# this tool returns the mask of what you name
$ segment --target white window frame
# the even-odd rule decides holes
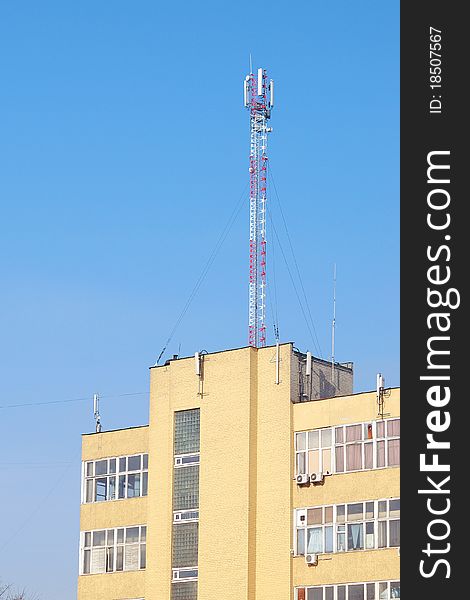
[[[188,581],[198,581],[198,566],[193,566],[191,567],[186,567],[172,568],[172,583]],[[197,575],[186,575],[190,571],[195,571]]]
[[[326,474],[328,469],[324,469],[323,460],[323,450],[330,450],[331,454],[331,467],[329,474],[333,475],[388,468],[399,468],[400,465],[388,465],[388,444],[390,440],[400,439],[400,436],[388,436],[388,422],[397,420],[401,420],[399,416],[385,419],[373,420],[356,423],[339,424],[321,428],[294,432],[294,471],[296,476],[302,474],[311,474],[315,472],[309,465],[309,452],[314,451],[318,451],[319,459],[319,471]],[[362,469],[347,470],[346,466],[347,454],[346,450],[347,445],[361,444],[361,451]],[[354,442],[346,442],[346,428],[352,426],[361,426],[362,435],[362,439]],[[373,466],[365,468],[365,443],[371,443],[373,447]],[[377,454],[378,442],[385,442],[385,466],[377,466]],[[336,448],[343,447],[343,459],[344,469],[341,471],[337,471],[336,464]],[[318,448],[310,448],[308,442],[310,432],[318,432],[319,438],[319,443]],[[322,432],[327,430],[331,430],[331,445],[325,446],[321,446]],[[298,455],[303,453],[305,456],[305,473],[301,473],[297,468],[298,462]],[[305,434],[305,450],[299,450],[297,447],[298,434]],[[364,427],[372,424],[372,438],[368,439],[364,438]],[[377,424],[384,422],[384,437],[377,437]],[[343,442],[336,444],[336,430],[340,428],[343,430]]]
[[[399,546],[390,546],[390,523],[396,521],[400,521],[400,516],[390,516],[390,502],[396,500],[400,501],[400,498],[395,497],[376,500],[365,500],[336,504],[330,504],[294,509],[293,513],[294,557],[304,556],[307,549],[308,537],[308,530],[315,528],[322,528],[322,534],[323,550],[315,552],[317,554],[329,554],[370,551],[391,548],[399,548]],[[361,524],[363,528],[363,543],[364,547],[360,549],[347,549],[348,531],[348,525]],[[323,522],[326,508],[333,508],[333,521],[331,522],[311,525],[307,525],[307,511],[310,509],[322,509]],[[348,520],[347,511],[347,506],[353,504],[363,504],[363,518],[356,520]],[[374,546],[371,548],[366,548],[366,523],[374,523]],[[386,528],[387,542],[385,546],[378,547],[379,522],[387,522]],[[325,551],[326,533],[326,527],[333,527],[333,551]],[[338,541],[339,527],[343,527],[346,547],[345,550],[338,550]],[[304,541],[304,553],[298,553],[298,531],[303,529]],[[366,503],[374,503],[374,512],[372,518],[365,518]],[[379,517],[378,506],[380,502],[386,502],[386,517]],[[344,507],[344,521],[338,521],[338,507]],[[304,519],[300,520],[303,515]]]
[[[193,452],[195,453],[179,454],[174,456],[174,468],[181,468],[189,466],[198,465],[200,464],[200,453]]]
[[[82,461],[81,504],[90,504],[120,500],[124,500],[141,497],[148,495],[148,453],[136,453],[128,455],[114,456]],[[139,496],[127,496],[128,490],[128,476],[140,474],[140,492]],[[97,479],[106,479],[107,496],[105,500],[96,500]],[[140,456],[141,469],[128,470],[128,462],[129,458],[137,457]],[[107,460],[107,473],[102,475],[96,475],[96,463]],[[119,498],[119,486],[120,476],[125,476],[124,485],[125,494],[124,498]],[[87,482],[92,480],[92,500],[87,502]],[[114,497],[108,497],[109,493],[111,479],[115,480],[114,493]],[[121,459],[126,459],[126,471],[120,471],[119,465]],[[144,474],[147,474],[147,493],[144,496],[143,491]],[[110,474],[110,461],[114,460],[116,465],[115,472]],[[92,464],[92,475],[88,477],[87,472],[88,464]],[[144,456],[147,456],[147,467],[144,469]]]
[[[193,522],[199,522],[199,509],[197,508],[195,509],[188,509],[176,511],[173,512],[173,523],[175,524]]]
[[[366,598],[367,585],[374,584],[375,586],[375,598],[379,599],[379,588],[380,584],[387,584],[387,598],[383,600],[395,600],[390,596],[391,590],[391,584],[400,584],[400,578],[397,579],[382,580],[361,582],[351,582],[338,584],[324,585],[308,585],[296,586],[294,589],[294,600],[299,600],[299,590],[301,589],[305,590],[305,599],[307,600],[307,594],[309,589],[322,589],[324,598],[325,588],[333,588],[333,600],[337,600],[338,596],[338,587],[345,587],[345,598],[348,600],[349,593],[348,586],[353,585],[364,585],[364,598]]]
[[[146,566],[141,566],[141,547],[147,545],[147,527],[144,523],[140,525],[133,525],[122,527],[109,528],[89,530],[80,532],[80,549],[79,556],[80,558],[79,571],[80,576],[85,576],[99,574],[106,574],[120,572],[138,571],[145,570]],[[103,548],[105,555],[104,571],[91,573],[92,555],[92,548]],[[138,546],[138,561],[139,565],[138,569],[125,569],[125,548],[131,546]],[[137,542],[127,543],[126,539],[127,533],[127,529],[139,528],[139,538]],[[102,546],[93,546],[93,534],[96,532],[104,532],[105,536],[105,544]],[[116,567],[118,546],[123,548],[123,566],[122,570],[117,570]],[[106,560],[107,552],[111,547],[113,550],[113,569],[109,571],[107,569]],[[84,560],[86,551],[90,551],[90,573],[84,573]],[[117,534],[118,530],[123,530],[123,543],[117,541]],[[86,534],[90,534],[91,542],[91,546],[85,546],[85,538]],[[113,532],[113,543],[108,545],[107,541],[109,532]]]

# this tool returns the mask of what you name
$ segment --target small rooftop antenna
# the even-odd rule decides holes
[[[336,263],[334,263],[333,284],[333,308],[332,331],[332,340],[331,363],[331,376],[332,384],[334,385],[335,360],[335,336],[336,314]]]
[[[100,433],[102,429],[99,410],[99,395],[95,393],[93,396],[93,407],[94,417],[96,424],[96,433]]]
[[[378,413],[383,419],[384,415],[384,397],[385,383],[385,379],[382,373],[377,373],[376,380],[376,392],[378,407]]]

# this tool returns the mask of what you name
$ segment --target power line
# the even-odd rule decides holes
[[[247,183],[219,237],[188,298],[167,339],[161,351],[155,364],[157,365],[162,357],[190,306],[193,300],[201,286],[217,255],[233,225],[242,207],[248,187]]]
[[[275,247],[274,242],[270,247],[270,255],[271,259],[269,263],[273,265],[270,269],[270,273],[272,274],[272,279],[271,276],[267,286],[267,294],[269,302],[273,320],[273,329],[274,335],[276,342],[279,341],[279,329],[278,306],[277,293],[275,259]],[[270,285],[271,279],[273,284],[272,286]],[[273,290],[273,294],[271,294],[271,287]]]
[[[45,465],[50,466],[66,466],[72,463],[69,461],[37,461],[39,462],[26,461],[2,462],[4,461],[0,462],[0,466],[11,466],[20,465],[25,466],[29,465],[34,466],[41,466]]]
[[[59,476],[55,483],[49,490],[39,503],[36,504],[33,509],[27,517],[13,533],[11,536],[10,535],[1,547],[0,545],[0,554],[6,548],[7,548],[10,543],[26,526],[37,513],[41,510],[43,506],[52,495],[59,486],[66,475],[69,471],[72,465],[76,464],[75,460],[79,457],[81,450],[73,457],[73,459]]]
[[[38,402],[32,403],[23,403],[4,405],[0,406],[0,409],[18,408],[25,407],[31,407],[47,405],[70,403],[85,401],[88,401],[92,399],[92,394],[91,396],[76,398],[59,400]],[[132,393],[127,393],[116,395],[100,395],[100,398],[117,398],[129,396],[146,395],[149,393],[147,392],[136,392]]]
[[[273,276],[274,300],[275,312],[275,317],[277,336],[279,339],[279,326],[278,307],[277,286],[276,281],[276,277],[275,258],[274,243],[272,249],[271,255],[272,253],[272,260],[273,266],[272,270]]]
[[[293,276],[283,248],[272,217],[270,210],[268,208],[268,216],[269,218],[283,257],[289,275],[300,307],[312,340],[313,345],[316,346],[316,344],[311,327],[306,314]],[[319,352],[320,350],[319,346],[318,348]]]
[[[312,315],[301,275],[299,267],[297,262],[296,257],[285,217],[283,212],[282,207],[276,185],[274,179],[271,166],[269,166],[269,175],[271,179],[280,211],[286,233],[289,245],[300,284],[303,294],[306,306],[317,344],[321,359],[323,354],[321,349]]]
[[[43,470],[52,469],[63,468],[73,463],[70,462],[48,462],[38,463],[18,462],[14,462],[10,463],[6,462],[0,462],[0,470],[10,468],[15,470],[24,469],[31,469],[35,470],[40,469],[45,469]]]

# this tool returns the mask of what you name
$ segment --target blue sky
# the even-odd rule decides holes
[[[323,356],[329,358],[333,262],[338,263],[336,356],[339,361],[355,361],[355,391],[375,388],[375,373],[382,370],[389,385],[399,385],[399,270],[399,2],[300,1],[290,5],[275,0],[259,11],[252,2],[93,2],[5,1],[0,4],[0,203],[0,280],[0,405],[39,404],[0,409],[0,457],[2,533],[0,543],[0,578],[38,594],[42,600],[64,600],[76,597],[80,471],[80,433],[92,430],[91,396],[102,393],[102,421],[105,429],[141,424],[148,420],[148,367],[154,363],[248,181],[249,121],[243,106],[242,85],[252,52],[254,67],[263,66],[276,81],[276,104],[271,121],[270,162]],[[189,354],[247,345],[248,208],[245,204],[166,353]],[[274,261],[281,340],[316,352],[279,249],[274,243]],[[296,274],[277,201],[271,194],[272,215],[292,271]],[[56,405],[39,403],[81,399]],[[271,284],[273,270],[271,231]]]

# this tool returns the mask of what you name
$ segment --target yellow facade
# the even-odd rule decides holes
[[[399,555],[397,547],[384,549],[320,555],[317,567],[309,567],[301,557],[294,557],[293,586],[375,581],[399,580]],[[293,482],[292,487],[294,508],[337,504],[387,498],[398,498],[400,494],[399,467],[393,467],[384,469],[367,470],[334,475],[326,478],[324,485],[301,488]],[[298,431],[378,420],[376,392],[321,400],[317,402],[294,405],[293,432]],[[385,399],[384,416],[388,418],[400,416],[399,389],[392,389],[389,397]]]
[[[129,499],[87,504],[81,503],[80,520],[80,531],[86,531],[104,529],[130,525],[145,524],[147,520],[147,507],[148,497]],[[148,452],[149,427],[138,427],[127,429],[82,436],[82,461],[100,460],[104,458]],[[110,573],[80,576],[78,583],[78,599],[110,599],[145,598],[145,579],[147,573],[143,570],[130,572]]]
[[[201,361],[201,375],[196,374],[194,357],[171,360],[166,365],[150,369],[150,423],[145,427],[83,436],[83,461],[148,452],[148,495],[144,497],[81,504],[81,532],[135,525],[147,525],[146,569],[79,576],[79,600],[118,600],[140,598],[147,600],[171,600],[173,511],[172,498],[174,467],[174,416],[176,411],[200,408],[199,526],[197,587],[199,600],[257,600],[294,599],[296,586],[301,586],[399,579],[399,558],[397,548],[328,554],[321,554],[317,566],[308,566],[303,556],[294,556],[294,509],[305,507],[399,497],[399,471],[397,467],[330,475],[319,485],[298,486],[295,480],[294,434],[299,431],[378,420],[375,392],[298,403],[293,383],[296,379],[298,358],[290,343],[279,347],[245,348],[204,355]],[[393,389],[385,399],[385,417],[399,416],[399,390]]]

